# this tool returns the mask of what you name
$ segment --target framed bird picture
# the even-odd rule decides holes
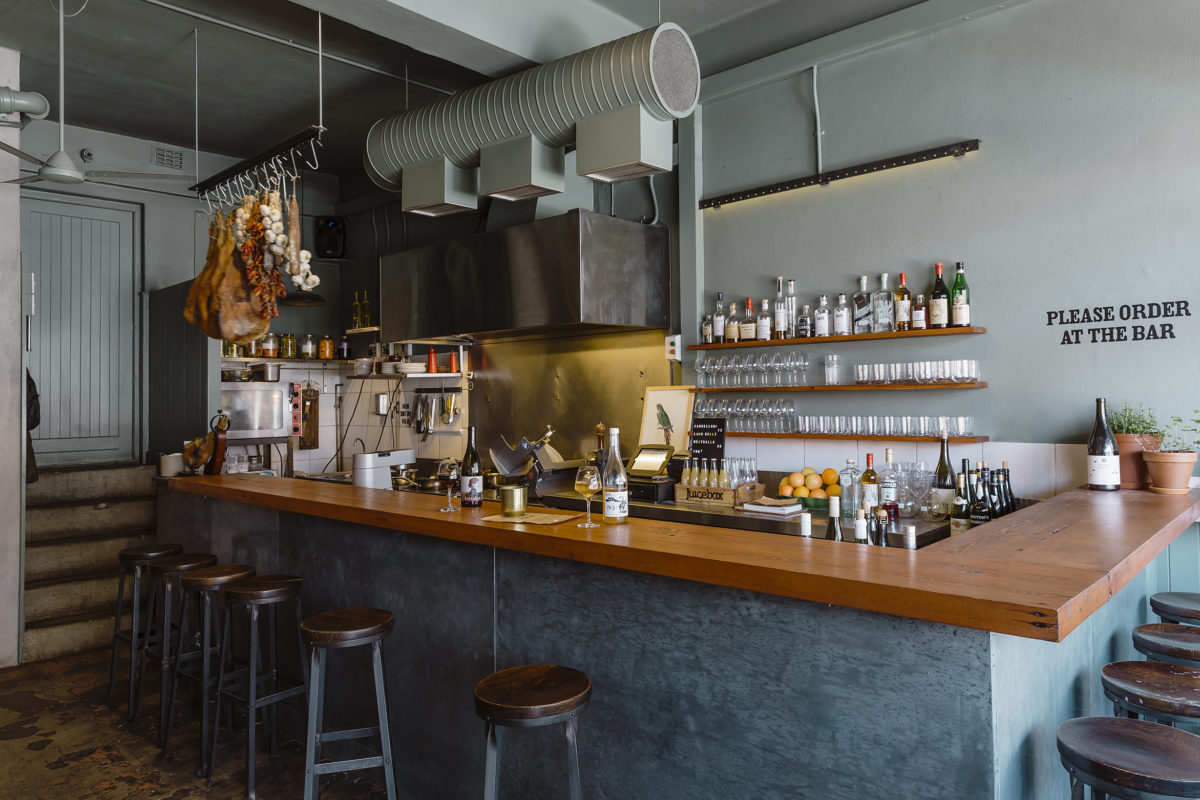
[[[674,447],[676,451],[686,450],[688,446],[688,435],[691,424],[694,396],[691,392],[692,386],[654,386],[646,388],[638,445],[665,445]]]

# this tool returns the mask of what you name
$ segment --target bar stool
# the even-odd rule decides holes
[[[162,735],[162,749],[165,756],[168,749],[174,720],[176,695],[180,676],[196,682],[200,689],[201,721],[200,766],[195,775],[202,777],[207,774],[209,735],[209,709],[212,692],[211,654],[219,648],[220,630],[216,628],[218,621],[213,614],[214,598],[227,583],[255,575],[255,568],[248,565],[237,564],[209,566],[183,574],[180,579],[181,596],[179,633],[165,729]],[[188,623],[190,602],[194,599],[200,603],[200,636],[199,647],[185,652],[184,647],[189,637]],[[185,669],[185,664],[199,658],[201,662],[200,672]]]
[[[1132,636],[1134,648],[1152,660],[1196,667],[1200,667],[1200,627],[1170,623],[1152,623],[1137,626],[1134,630]]]
[[[1200,736],[1148,721],[1111,717],[1075,718],[1062,723],[1057,729],[1057,746],[1062,764],[1069,774],[1072,800],[1084,800],[1084,785],[1092,787],[1094,799],[1102,793],[1125,800],[1158,800],[1200,797]]]
[[[394,615],[388,611],[370,608],[354,608],[327,611],[305,619],[301,625],[302,639],[311,646],[311,676],[309,688],[304,800],[317,800],[320,775],[377,767],[383,767],[388,800],[395,800],[396,792],[382,659],[381,641],[393,628]],[[323,732],[323,701],[326,650],[371,645],[378,724],[372,727]],[[323,743],[378,735],[381,755],[339,761],[319,763]]]
[[[571,799],[578,800],[582,798],[577,746],[577,713],[588,704],[591,694],[591,680],[585,673],[568,667],[549,665],[525,665],[498,671],[481,680],[475,687],[475,711],[486,723],[486,762],[484,800],[494,800],[498,797],[501,732],[504,727],[534,727],[565,722]]]
[[[1144,717],[1169,725],[1179,722],[1196,723],[1200,718],[1200,669],[1171,663],[1154,661],[1127,661],[1110,663],[1101,669],[1101,682],[1104,693],[1113,704],[1115,716]]]
[[[1183,624],[1200,625],[1200,594],[1184,592],[1164,592],[1153,594],[1150,599],[1150,604],[1152,609],[1160,618],[1164,622],[1170,622]]]
[[[278,686],[277,641],[277,606],[289,600],[294,601],[297,624],[302,620],[300,594],[302,578],[290,575],[264,575],[244,578],[225,584],[223,594],[226,609],[219,655],[213,730],[207,774],[210,783],[216,755],[222,698],[243,706],[248,713],[246,763],[246,800],[255,800],[256,719],[259,711],[264,709],[263,722],[270,734],[270,753],[275,756],[278,752],[277,703],[291,697],[304,695],[309,684],[307,664],[301,659],[304,677],[303,683],[280,690]],[[249,625],[249,650],[247,662],[247,692],[244,698],[226,689],[226,683],[237,680],[238,674],[226,674],[226,661],[231,659],[231,622],[237,609],[245,609]],[[269,610],[268,662],[265,670],[260,671],[261,654],[259,628],[259,609],[264,606]],[[267,683],[270,683],[270,694],[260,695]]]
[[[114,625],[108,697],[108,705],[113,708],[120,642],[130,642],[129,697],[129,716],[132,720],[136,683],[136,662],[139,643],[139,624],[141,597],[141,578],[146,565],[150,560],[182,552],[182,547],[176,544],[152,543],[124,549],[119,552],[119,578]],[[131,612],[131,627],[125,631],[121,629],[123,613],[124,586],[128,571],[132,571],[132,588],[133,600]]]
[[[165,729],[169,676],[174,661],[170,648],[173,619],[173,599],[176,595],[179,576],[187,572],[213,565],[217,560],[216,555],[191,553],[166,556],[148,562],[148,567],[153,578],[143,643],[139,653],[136,697],[130,721],[136,720],[141,708],[147,654],[158,658],[161,666],[159,744]],[[157,611],[156,597],[161,592],[163,600],[162,605],[161,630],[152,633]]]

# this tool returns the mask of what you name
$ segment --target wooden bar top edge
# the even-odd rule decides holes
[[[576,519],[550,526],[483,522],[499,508],[495,502],[449,514],[439,512],[445,496],[397,492],[302,480],[246,475],[171,478],[167,484],[172,490],[347,522],[863,610],[1048,641],[1061,641],[1132,579],[1200,515],[1200,490],[1177,496],[1141,492],[1095,493],[1075,489],[981,528],[916,551],[876,548],[784,535],[633,518],[621,525],[580,530]],[[1123,494],[1138,518],[1116,520],[1098,543],[1094,518],[1124,506]]]

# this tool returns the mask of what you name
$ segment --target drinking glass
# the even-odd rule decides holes
[[[764,353],[760,353],[754,360],[754,367],[757,371],[758,375],[757,384],[751,383],[751,385],[756,385],[764,387],[768,385],[767,378],[767,374],[770,367],[770,357]]]
[[[591,516],[591,499],[601,490],[601,483],[599,471],[595,465],[586,464],[578,468],[575,478],[575,490],[585,498],[586,521],[576,525],[581,528],[588,528],[599,527],[598,523],[593,522]]]
[[[747,401],[745,409],[745,420],[743,426],[744,432],[759,432],[759,416],[760,412],[759,401],[756,399],[751,399]]]
[[[720,385],[724,387],[729,386],[729,382],[730,360],[728,356],[721,356],[718,361],[716,369],[720,376]]]
[[[855,384],[868,384],[870,381],[870,365],[864,364],[859,364],[855,366]]]
[[[794,354],[796,355],[795,367],[799,372],[798,378],[794,373],[792,385],[807,385],[807,379],[806,372],[810,362],[807,354],[802,351],[798,351]]]
[[[784,433],[792,433],[796,432],[796,424],[797,420],[794,402],[790,398],[783,401],[782,409],[784,417]]]
[[[733,403],[728,414],[728,418],[727,429],[733,432],[742,432],[746,417],[746,407],[747,401],[742,398],[738,398]]]
[[[777,398],[771,405],[770,410],[771,417],[770,432],[777,433],[784,433],[784,411],[782,399]]]
[[[785,359],[781,354],[775,353],[770,358],[768,367],[773,374],[773,385],[777,387],[782,386],[783,383],[782,376],[785,364]]]
[[[712,360],[712,357],[706,359],[703,355],[697,357],[694,367],[697,375],[697,388],[705,388],[706,363]]]
[[[742,384],[742,375],[744,370],[743,357],[739,355],[729,356],[729,370],[732,375],[732,385],[739,388]],[[752,356],[746,356],[747,360]]]

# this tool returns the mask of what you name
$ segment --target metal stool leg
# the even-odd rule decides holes
[[[128,689],[129,699],[128,709],[129,719],[133,720],[134,697],[137,673],[137,662],[139,650],[139,642],[141,599],[141,580],[143,569],[140,564],[135,564],[133,571],[133,598],[131,616],[130,641],[130,662],[129,685]]]
[[[277,654],[277,604],[270,604],[269,609],[269,635],[270,639],[268,647],[269,659],[270,691],[272,695],[279,691],[279,684]],[[268,709],[270,720],[270,754],[276,757],[279,753],[278,728],[278,703],[272,703]]]
[[[571,800],[582,800],[582,796],[577,741],[577,718],[573,713],[568,719],[565,726],[566,737],[568,746],[568,758],[570,785],[570,794]]]
[[[130,715],[130,723],[135,722],[140,713],[144,681],[146,649],[152,637],[157,608],[157,595],[158,587],[156,581],[152,581],[150,596],[145,627],[141,642],[137,649],[136,690],[131,692]]]
[[[110,674],[107,697],[107,702],[110,707],[114,707],[114,699],[119,650],[119,642],[118,635],[121,631],[124,590],[126,574],[126,567],[122,563],[120,567],[112,646]]]
[[[260,656],[260,648],[258,624],[258,605],[247,606],[250,626],[250,638],[248,696],[247,744],[246,757],[246,787],[245,800],[255,800],[255,769],[257,704],[258,694],[258,663]]]
[[[382,660],[382,649],[381,640],[377,639],[372,644],[374,673],[381,751],[387,795],[388,800],[396,800],[396,792],[389,724]]]
[[[159,735],[160,743],[166,728],[168,704],[168,687],[170,683],[172,660],[170,653],[170,647],[172,620],[172,599],[174,595],[174,586],[175,580],[168,576],[164,580],[163,596],[164,604],[163,621],[161,637],[160,717]]]
[[[165,757],[168,748],[173,723],[179,676],[179,666],[183,653],[184,643],[187,637],[187,618],[189,593],[183,591],[180,606],[180,624],[176,648],[175,660],[176,668],[172,673],[172,678],[170,684],[169,696],[167,700],[165,721],[160,730],[160,746]],[[161,692],[167,696],[167,689],[165,684]]]
[[[498,786],[500,759],[501,729],[489,720],[486,724],[486,754],[484,800],[498,800]]]
[[[210,652],[212,644],[211,636],[213,623],[212,614],[212,603],[213,593],[204,590],[201,594],[203,609],[202,613],[201,658],[201,739],[200,764],[195,776],[202,777],[207,774],[207,764],[209,757],[209,717],[212,685]]]
[[[323,648],[312,647],[311,652],[311,665],[308,689],[308,728],[306,738],[305,784],[303,796],[304,800],[317,800],[317,796],[319,779],[314,770],[318,756],[317,751],[318,743],[321,732],[321,711],[323,707],[323,669],[324,653]]]
[[[225,666],[231,631],[232,609],[226,607],[224,615],[224,623],[220,649],[218,656],[218,676],[215,688],[215,702],[213,716],[214,720],[209,758],[206,773],[208,786],[211,786],[212,771],[217,747],[222,696],[225,679]],[[228,728],[232,729],[232,719],[230,718]],[[227,706],[227,715],[230,710]]]

